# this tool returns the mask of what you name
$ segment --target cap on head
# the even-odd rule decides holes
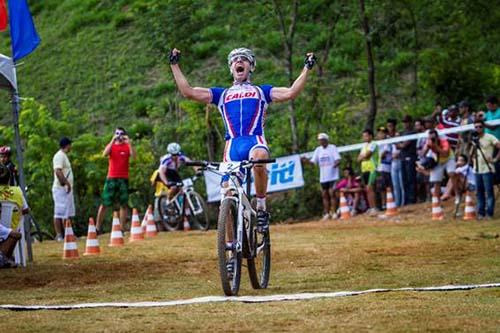
[[[72,140],[68,139],[70,138],[64,137],[60,140],[59,144],[60,146],[60,148],[64,148],[72,143]]]
[[[167,147],[167,152],[170,154],[174,155],[178,155],[179,154],[181,150],[181,146],[177,143],[175,142],[171,142],[173,143],[169,143]]]
[[[231,68],[232,63],[239,57],[240,57],[247,59],[250,63],[251,67],[251,71],[252,73],[255,69],[256,65],[256,60],[253,51],[247,48],[236,48],[231,51],[228,55],[227,59],[229,68]]]
[[[1,147],[0,148],[0,155],[10,155],[11,153],[11,148],[8,146],[3,146]]]
[[[325,133],[319,133],[317,137],[318,140],[327,140],[327,141],[329,140],[329,136]]]

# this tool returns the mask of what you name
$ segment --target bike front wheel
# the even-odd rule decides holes
[[[238,218],[237,213],[237,203],[233,200],[223,200],[220,208],[218,222],[217,235],[218,233],[217,242],[219,269],[223,291],[228,296],[233,296],[237,295],[240,287],[241,272],[242,254],[236,250],[237,230],[237,222]]]
[[[256,216],[252,216],[251,227],[251,241],[253,250],[252,257],[247,260],[249,276],[253,289],[263,289],[267,288],[269,282],[271,266],[271,251],[269,230],[263,233],[257,232],[256,220]]]
[[[201,195],[195,192],[191,192],[188,194],[189,198],[189,202],[191,203],[190,208],[190,212],[189,218],[191,222],[193,228],[205,231],[209,229],[210,222],[208,213],[208,209],[207,205],[205,201],[201,196]]]
[[[180,221],[182,220],[180,217],[180,213],[177,207],[174,202],[168,203],[168,200],[166,196],[162,196],[157,199],[158,201],[158,206],[160,218],[163,225],[166,230],[171,231],[176,231],[180,229]]]

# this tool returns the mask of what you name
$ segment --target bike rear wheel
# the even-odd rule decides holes
[[[192,204],[192,209],[190,213],[189,218],[192,228],[201,230],[205,231],[209,229],[210,222],[208,212],[208,208],[206,203],[199,193],[193,191],[187,194],[189,196],[189,200]]]
[[[257,232],[257,225],[256,216],[252,216],[251,226],[252,248],[254,249],[253,258],[247,259],[249,276],[253,289],[263,289],[267,288],[269,282],[271,266],[271,251],[269,230],[263,233]]]
[[[220,208],[219,215],[217,233],[218,233],[217,242],[219,269],[223,291],[228,296],[233,296],[237,295],[240,287],[241,271],[242,254],[236,250],[237,230],[237,206],[235,200],[223,200]]]
[[[160,219],[165,229],[169,231],[176,231],[180,229],[180,221],[181,223],[180,213],[174,201],[168,204],[168,200],[166,196],[162,196],[157,199],[159,200],[158,204],[158,208],[160,216]]]

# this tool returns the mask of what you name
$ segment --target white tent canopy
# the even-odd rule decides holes
[[[13,91],[17,91],[17,82],[15,66],[11,58],[4,55],[0,54],[0,88],[7,89]]]

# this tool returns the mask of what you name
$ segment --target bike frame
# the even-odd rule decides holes
[[[194,187],[193,183],[195,182],[198,177],[194,176],[196,177],[187,178],[191,180],[191,184],[186,186],[178,184],[179,191],[171,200],[166,197],[167,201],[167,205],[169,205],[173,202],[181,213],[181,217],[184,218],[186,215],[186,201],[190,210],[193,215],[199,214],[201,212],[199,209],[195,211],[193,203],[189,194],[194,191]],[[178,199],[181,195],[183,196],[182,207]]]
[[[234,245],[237,252],[240,253],[243,251],[243,247],[244,233],[246,232],[248,249],[250,258],[254,258],[254,250],[250,241],[248,242],[251,238],[250,232],[251,234],[250,217],[256,215],[256,211],[252,208],[251,203],[249,198],[251,185],[251,166],[244,167],[246,171],[246,192],[240,182],[240,181],[234,170],[228,172],[230,175],[227,188],[223,188],[223,198],[221,202],[228,200],[233,200],[237,203],[238,211],[237,210],[236,240],[233,240]],[[245,217],[248,222],[245,224]],[[241,164],[240,164],[235,168],[239,168]]]

